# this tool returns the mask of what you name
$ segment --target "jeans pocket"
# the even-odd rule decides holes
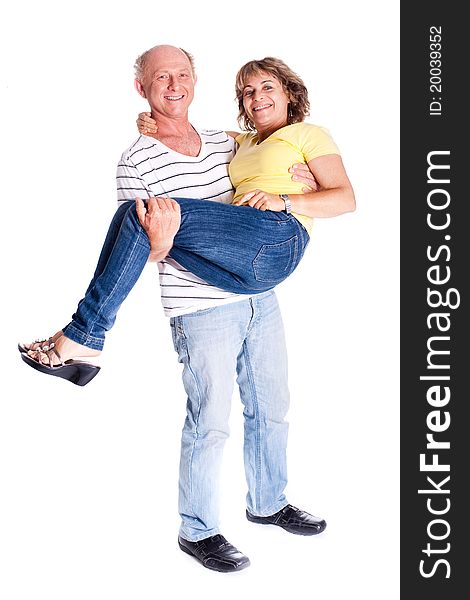
[[[298,249],[298,236],[296,235],[283,242],[275,244],[264,244],[260,249],[253,262],[253,269],[255,279],[260,282],[273,283],[278,283],[287,277],[294,269],[297,263]]]
[[[177,350],[177,331],[176,327],[175,318],[171,316],[170,321],[170,326],[172,337],[173,345],[176,352]]]
[[[198,317],[208,314],[215,311],[218,307],[219,306],[214,306],[204,309],[196,310],[196,311],[184,315],[185,319],[189,318]]]
[[[170,324],[172,336],[173,344],[174,348],[178,355],[181,363],[181,358],[182,354],[186,351],[186,340],[185,336],[181,317],[171,317],[170,320]]]

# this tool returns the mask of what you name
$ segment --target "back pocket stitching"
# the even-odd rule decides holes
[[[259,265],[260,261],[264,258],[269,250],[274,248],[281,247],[286,244],[289,244],[289,257],[286,265],[283,271],[286,277],[291,274],[295,267],[298,253],[298,236],[294,234],[294,236],[283,242],[275,244],[266,244],[262,245],[259,251],[254,259],[252,264],[255,278],[257,281],[264,282],[278,282],[283,278],[281,277],[274,279],[263,277],[260,272],[262,269]]]

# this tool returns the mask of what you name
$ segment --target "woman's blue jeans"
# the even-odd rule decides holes
[[[174,244],[169,255],[190,271],[210,284],[234,293],[252,294],[269,291],[291,274],[299,263],[310,238],[305,229],[294,216],[279,212],[265,211],[204,200],[177,198],[181,211],[181,226],[174,239]],[[99,350],[103,348],[106,331],[113,326],[118,310],[138,279],[149,257],[150,247],[148,237],[137,216],[134,202],[130,201],[120,206],[112,219],[93,278],[71,321],[63,330],[67,337],[85,346]]]

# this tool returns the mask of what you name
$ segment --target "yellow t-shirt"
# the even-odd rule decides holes
[[[257,134],[250,132],[241,134],[236,138],[239,148],[229,166],[229,172],[232,183],[235,188],[235,200],[256,189],[275,194],[302,194],[304,185],[291,179],[292,174],[288,170],[296,163],[307,163],[311,160],[320,156],[331,154],[340,154],[338,148],[332,139],[327,129],[309,123],[296,123],[279,129],[258,145],[257,140]],[[292,213],[306,228],[310,233],[313,217]]]

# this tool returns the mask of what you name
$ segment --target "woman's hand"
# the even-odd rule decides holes
[[[232,204],[240,206],[244,205],[249,206],[264,211],[269,210],[279,212],[285,209],[284,201],[277,195],[264,192],[261,190],[255,190],[246,194],[241,198]]]
[[[151,117],[151,112],[143,112],[138,114],[138,118],[136,122],[139,132],[144,135],[148,134],[152,134],[156,133],[158,129],[156,125],[156,121]]]

